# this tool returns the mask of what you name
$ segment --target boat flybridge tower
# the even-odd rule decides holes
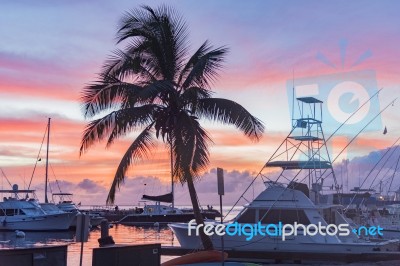
[[[298,112],[294,112],[295,106],[293,106],[292,128],[290,132],[265,165],[261,171],[261,177],[266,178],[266,172],[271,173],[271,168],[278,167],[282,169],[279,174],[275,182],[289,182],[288,186],[294,188],[294,186],[301,187],[301,183],[308,183],[309,192],[306,187],[303,192],[313,200],[316,204],[320,203],[320,195],[327,190],[339,190],[326,143],[326,141],[322,127],[323,120],[322,113],[322,106],[323,102],[313,97],[301,97],[297,99]],[[331,176],[334,179],[332,185],[324,186],[325,179]]]

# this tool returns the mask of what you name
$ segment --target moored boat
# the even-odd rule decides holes
[[[73,214],[64,212],[54,213],[48,213],[43,210],[35,198],[26,197],[25,195],[33,194],[34,194],[34,190],[18,190],[18,186],[14,185],[12,190],[0,190],[0,193],[12,194],[8,197],[4,197],[2,202],[0,202],[0,230],[12,230],[35,231],[48,231],[67,230],[75,217]],[[23,194],[24,196],[20,197],[19,194]]]
[[[143,195],[143,199],[153,201],[156,203],[152,204],[147,204],[142,208],[136,208],[129,214],[124,217],[118,221],[119,224],[128,225],[153,225],[156,223],[160,225],[165,225],[169,223],[178,222],[187,222],[194,219],[194,212],[162,204],[160,202],[172,202],[172,196],[169,192],[169,194],[158,196],[149,196]],[[204,219],[214,220],[216,216],[216,212],[210,211],[201,211]]]
[[[348,234],[340,235],[330,231],[337,230],[338,225],[328,224],[321,214],[319,209],[302,191],[290,188],[281,184],[273,183],[266,183],[266,189],[250,203],[244,206],[243,210],[231,221],[224,223],[224,227],[229,229],[224,236],[224,250],[255,251],[268,251],[307,252],[311,250],[315,252],[342,253],[347,254],[365,252],[394,251],[399,251],[399,240],[366,241],[355,235],[351,226],[347,224]],[[174,232],[181,246],[190,249],[202,249],[201,239],[193,229],[196,224],[182,223],[174,223],[168,225]],[[320,225],[325,228],[321,234],[316,232],[315,226],[307,232],[304,228],[300,227],[285,238],[282,238],[283,232],[278,232],[280,223],[294,225],[295,223],[304,225]],[[221,249],[221,237],[213,233],[211,240],[215,248]],[[260,225],[264,228],[270,226],[271,230],[263,235],[249,225]],[[333,215],[346,221],[338,211],[334,211]],[[219,222],[205,222],[214,228],[218,226]],[[290,227],[285,232],[290,231]]]

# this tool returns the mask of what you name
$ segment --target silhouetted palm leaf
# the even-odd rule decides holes
[[[123,183],[125,178],[125,174],[127,170],[131,164],[147,157],[149,153],[154,146],[153,140],[151,136],[151,125],[146,127],[133,142],[128,149],[122,159],[118,167],[112,184],[107,198],[107,203],[113,203],[115,199],[115,193],[117,188]]]
[[[262,122],[255,117],[251,115],[248,111],[239,104],[233,101],[225,99],[217,98],[205,98],[199,100],[196,111],[196,115],[206,118],[218,121],[223,123],[230,124],[234,125],[245,133],[249,137],[252,139],[257,140],[259,139],[264,129]]]

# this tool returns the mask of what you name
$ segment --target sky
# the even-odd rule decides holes
[[[337,132],[328,144],[333,159],[371,119],[370,124],[342,154],[336,162],[349,158],[354,167],[361,160],[370,158],[370,154],[381,153],[395,142],[400,132],[399,117],[399,101],[391,103],[400,93],[400,18],[397,13],[400,7],[399,1],[204,1],[168,1],[185,19],[189,29],[192,52],[207,39],[216,47],[229,46],[229,53],[219,79],[212,85],[216,97],[224,97],[238,102],[264,123],[266,130],[261,140],[255,144],[233,127],[202,121],[215,142],[211,148],[210,167],[198,185],[200,202],[205,204],[217,202],[215,168],[222,167],[226,170],[226,183],[229,188],[227,203],[232,203],[272,154],[291,128],[292,96],[313,96],[323,100],[324,133],[329,137],[341,123],[364,102],[380,89],[379,96],[375,97]],[[105,143],[99,143],[80,158],[79,150],[82,133],[86,123],[80,108],[80,93],[85,85],[95,80],[102,64],[116,47],[123,48],[116,44],[115,36],[119,19],[128,10],[140,7],[141,1],[15,1],[2,1],[0,23],[0,166],[12,184],[17,183],[21,187],[27,187],[39,152],[48,117],[52,119],[50,139],[50,180],[53,190],[58,191],[55,180],[59,181],[61,191],[75,193],[75,201],[88,205],[105,203],[106,196],[119,161],[134,136],[130,136],[115,143],[112,147],[105,149]],[[165,193],[169,191],[167,150],[161,145],[149,159],[129,170],[126,183],[116,197],[117,204],[136,204],[142,193]],[[44,164],[44,159],[37,164],[31,187],[37,189],[39,198],[43,198]],[[186,187],[178,185],[177,202],[184,205],[189,203]],[[360,175],[369,171],[370,164],[364,164],[358,174],[350,175],[350,186],[358,184]],[[145,1],[149,6],[156,7],[165,2],[159,1]],[[3,177],[0,184],[5,190],[10,186]],[[45,149],[41,149],[40,158],[45,157]],[[299,114],[295,103],[294,114]],[[382,135],[384,127],[389,131]]]

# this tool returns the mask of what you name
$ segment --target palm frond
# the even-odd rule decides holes
[[[187,51],[187,30],[186,25],[181,16],[172,8],[165,5],[155,10],[148,6],[144,6],[140,9],[135,9],[130,12],[126,13],[120,23],[120,27],[117,35],[118,43],[128,39],[133,39],[135,44],[139,43],[146,44],[145,52],[154,64],[153,71],[158,71],[159,78],[173,80],[177,75],[181,66]],[[137,52],[137,45],[134,45],[128,50]]]
[[[124,181],[126,172],[130,166],[134,163],[147,157],[151,150],[155,145],[153,141],[151,129],[152,125],[147,126],[133,142],[128,149],[124,155],[118,167],[112,184],[110,188],[109,193],[107,197],[107,203],[114,203],[116,190],[120,188],[120,186]]]
[[[143,106],[117,110],[110,113],[99,119],[94,120],[88,124],[84,131],[81,143],[80,154],[81,156],[91,146],[96,142],[101,142],[106,136],[110,136],[107,145],[108,147],[113,141],[116,138],[139,126],[146,126],[153,120],[151,120],[153,113],[157,107],[156,105],[143,105]]]
[[[82,106],[82,110],[84,114],[85,118],[91,117],[105,110],[111,109],[119,106],[128,99],[132,100],[134,99],[136,103],[145,103],[149,102],[149,98],[145,98],[142,92],[144,90],[141,86],[131,83],[123,82],[116,78],[108,77],[93,83],[84,88],[81,95]]]
[[[153,58],[146,53],[140,49],[148,49],[148,47],[140,47],[134,52],[129,50],[125,52],[119,49],[114,51],[105,62],[102,68],[101,76],[106,77],[113,76],[111,77],[116,77],[122,80],[129,78],[135,80],[153,81],[157,79],[157,66],[154,66],[154,62]],[[149,44],[146,43],[142,46],[149,45]]]
[[[221,122],[227,124],[233,124],[239,129],[244,132],[245,135],[249,137],[253,140],[258,140],[261,136],[264,130],[264,126],[262,122],[258,119],[250,114],[246,109],[239,104],[233,101],[225,99],[219,98],[205,98],[199,100],[195,110],[195,114],[202,117]]]
[[[180,76],[178,80],[178,84],[182,86],[183,90],[191,86],[203,87],[204,88],[209,88],[211,83],[218,77],[218,70],[222,69],[222,64],[224,60],[225,56],[228,51],[227,47],[221,47],[214,49],[206,40],[199,48],[188,61],[184,68],[182,70]]]
[[[125,109],[122,109],[117,112],[115,116],[114,127],[110,132],[106,147],[108,147],[118,138],[125,135],[129,132],[134,130],[143,125],[147,125],[153,121],[153,116],[159,107],[158,105],[152,104],[149,104],[137,107],[133,107]]]

